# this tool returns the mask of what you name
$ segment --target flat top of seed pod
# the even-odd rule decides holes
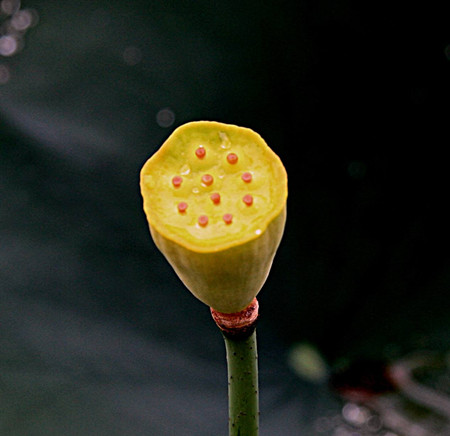
[[[165,237],[191,250],[199,252],[214,252],[244,243],[256,238],[264,232],[269,224],[283,211],[287,196],[287,174],[281,161],[258,134],[250,129],[216,122],[200,121],[185,124],[177,128],[161,147],[145,164],[141,171],[141,190],[144,201],[144,209],[151,227]]]

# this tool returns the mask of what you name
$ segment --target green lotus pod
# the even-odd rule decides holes
[[[200,121],[188,123],[176,129],[161,147],[142,167],[140,181],[145,211],[154,242],[172,266],[181,280],[198,299],[219,312],[230,313],[238,312],[247,306],[259,292],[267,277],[282,236],[286,219],[287,175],[281,161],[258,134],[249,129],[215,122]]]

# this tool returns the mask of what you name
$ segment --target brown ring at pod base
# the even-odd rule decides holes
[[[245,308],[239,312],[231,313],[223,313],[210,308],[212,316],[217,325],[222,331],[227,336],[234,339],[245,339],[251,335],[254,331],[259,313],[259,303],[255,297],[252,302]]]

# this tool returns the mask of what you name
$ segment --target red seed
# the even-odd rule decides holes
[[[200,215],[198,218],[198,222],[200,226],[205,227],[208,223],[208,216],[204,215]]]
[[[218,193],[212,193],[210,197],[210,198],[214,204],[219,204],[221,199],[220,194]]]
[[[223,215],[223,220],[227,225],[232,223],[233,216],[231,215],[233,214],[227,213]]]
[[[244,203],[248,206],[251,206],[253,203],[253,199],[252,195],[248,194],[246,194],[242,199]]]
[[[227,161],[231,164],[236,164],[238,160],[238,156],[234,153],[229,153],[227,156]]]
[[[209,174],[206,174],[201,177],[201,179],[202,183],[207,186],[210,186],[213,182],[213,176]]]
[[[183,180],[181,176],[174,176],[172,179],[172,183],[174,187],[178,188],[181,184]]]
[[[201,146],[195,150],[195,153],[196,155],[199,159],[203,159],[204,158],[206,154],[206,149]]]
[[[188,204],[185,202],[182,202],[178,203],[178,210],[180,213],[184,213],[188,207]]]
[[[248,172],[244,172],[241,177],[244,182],[249,183],[252,181],[252,174]]]

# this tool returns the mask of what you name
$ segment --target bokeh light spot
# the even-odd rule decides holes
[[[349,176],[355,179],[361,179],[365,177],[367,170],[365,163],[358,161],[354,161],[349,163],[348,168],[347,168]]]
[[[156,118],[157,124],[161,127],[165,128],[169,127],[174,123],[175,119],[175,115],[173,111],[168,108],[164,108],[157,112]]]
[[[6,35],[1,37],[0,38],[0,55],[5,56],[11,56],[15,54],[18,50],[19,46],[17,39],[14,36],[10,35]]]
[[[5,65],[0,65],[0,85],[3,85],[9,82],[10,78],[10,73],[9,68]]]
[[[2,0],[0,4],[0,10],[4,13],[8,15],[13,15],[20,7],[20,0]]]
[[[445,55],[449,61],[450,59],[450,44],[446,46],[444,50]]]
[[[11,25],[15,30],[20,31],[24,31],[33,25],[33,16],[30,10],[21,10],[14,14],[11,19]]]
[[[136,65],[142,61],[142,53],[140,49],[137,47],[132,46],[125,48],[125,49],[122,54],[123,58],[124,61],[127,65],[132,66]]]

